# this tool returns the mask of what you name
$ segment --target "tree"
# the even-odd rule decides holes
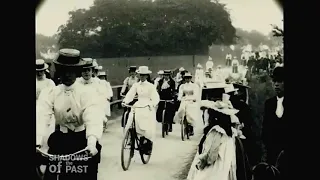
[[[46,52],[50,51],[54,52],[58,50],[58,45],[57,47],[58,39],[59,39],[57,35],[50,37],[40,34],[36,34],[36,58],[39,59],[47,59],[40,54],[44,53],[48,53]]]
[[[61,47],[71,47],[79,49],[84,56],[105,57],[134,56],[167,55],[182,54],[186,55],[191,54],[208,54],[208,46],[213,44],[224,45],[229,45],[235,42],[235,35],[236,31],[231,22],[229,13],[225,9],[225,5],[207,0],[157,0],[153,1],[149,0],[95,0],[93,5],[89,10],[81,9],[69,12],[70,18],[67,23],[59,28],[59,34],[60,38],[59,43]]]

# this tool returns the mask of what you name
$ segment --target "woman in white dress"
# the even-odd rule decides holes
[[[126,95],[123,101],[124,104],[128,104],[133,101],[136,96],[138,100],[134,105],[139,107],[149,105],[145,108],[139,108],[135,110],[135,115],[136,129],[138,134],[145,138],[145,142],[143,142],[146,149],[145,154],[151,154],[154,140],[156,135],[156,127],[157,123],[156,118],[156,107],[160,100],[160,98],[155,86],[151,83],[146,80],[148,76],[151,72],[147,66],[140,66],[137,72],[139,76],[140,81],[133,84],[129,91]],[[133,120],[133,115],[131,110],[128,119],[128,121],[125,127],[125,132],[129,128]]]
[[[219,102],[207,101],[208,103],[202,105],[208,108],[212,108],[209,110],[214,112],[209,114],[215,114],[215,118],[210,117],[210,121],[208,126],[204,130],[204,135],[201,140],[199,146],[198,151],[191,166],[187,179],[188,180],[237,180],[236,163],[236,152],[235,137],[238,136],[237,129],[233,128],[231,124],[239,122],[237,117],[235,115],[238,111],[232,108],[229,103],[225,102]]]
[[[107,76],[106,72],[102,71],[99,71],[98,73],[98,77],[101,81],[102,85],[104,85],[107,89],[107,94],[105,95],[106,99],[106,116],[111,116],[110,102],[113,96],[113,93],[112,88],[110,84],[111,83],[107,81]]]
[[[55,86],[55,84],[51,79],[47,79],[45,73],[46,70],[48,70],[48,64],[46,64],[44,60],[40,59],[36,60],[36,103],[38,100],[39,96],[41,92],[42,91],[47,88],[51,88]],[[55,121],[54,116],[51,116],[51,118],[47,125],[48,126],[48,130],[46,136],[44,136],[43,141],[43,145],[44,143],[43,149],[46,150],[48,149],[47,145],[47,141],[49,137],[49,136],[54,130]]]
[[[49,67],[48,64],[46,64],[44,60],[40,59],[36,60],[36,100],[37,100],[39,96],[41,91],[46,88],[54,87],[55,85],[55,84],[51,79],[47,79],[45,75],[45,72],[48,68]]]
[[[105,98],[111,96],[108,94],[110,94],[107,88],[104,84],[101,83],[101,80],[96,77],[93,77],[94,69],[96,67],[93,62],[94,62],[92,58],[84,58],[82,59],[85,63],[85,64],[82,68],[81,77],[79,78],[77,78],[76,82],[81,84],[85,86],[89,86],[95,89],[98,94],[100,98],[101,106],[101,107],[105,112],[106,103]],[[104,119],[104,124],[106,124],[108,120],[106,115]]]
[[[101,146],[98,142],[102,135],[103,130],[102,126],[104,113],[101,108],[99,96],[95,90],[88,86],[84,86],[79,83],[75,83],[78,74],[85,63],[81,60],[79,51],[74,49],[61,49],[58,56],[53,62],[61,80],[62,84],[54,87],[45,89],[40,95],[37,103],[36,114],[37,115],[36,122],[37,127],[36,130],[36,145],[41,147],[43,138],[47,132],[46,124],[50,119],[51,115],[54,115],[56,120],[55,123],[56,127],[54,132],[50,135],[48,142],[49,149],[47,153],[57,155],[64,155],[71,154],[86,148],[92,157],[86,161],[76,161],[70,162],[79,167],[87,167],[85,171],[67,171],[65,163],[60,164],[59,161],[50,161],[48,165],[52,165],[57,167],[61,167],[59,172],[54,172],[47,170],[43,180],[50,180],[59,178],[61,180],[76,180],[80,178],[83,180],[97,180],[98,165],[100,161]]]
[[[203,86],[204,81],[204,77],[205,77],[203,68],[200,63],[199,65],[198,63],[197,68],[195,72],[195,83],[199,85],[200,88],[204,87]]]
[[[189,124],[190,134],[191,135],[195,134],[194,133],[194,128],[202,128],[201,124],[203,124],[202,119],[200,107],[200,102],[201,98],[199,93],[200,89],[199,86],[191,82],[192,76],[189,72],[184,75],[184,79],[185,83],[180,86],[179,89],[178,96],[177,100],[180,101],[180,105],[178,110],[174,118],[175,122],[176,122],[180,123],[182,119],[186,116],[186,118]]]

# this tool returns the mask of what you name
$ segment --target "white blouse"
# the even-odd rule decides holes
[[[100,80],[102,84],[106,87],[107,91],[106,98],[110,100],[113,96],[113,92],[112,88],[110,84],[111,83],[105,80]]]
[[[151,103],[150,105],[157,106],[160,100],[160,98],[155,86],[151,83],[146,81],[142,82],[141,81],[136,83],[135,83],[129,91],[124,99],[124,103],[128,104],[129,103],[133,100],[137,93],[138,97],[138,101],[142,102]]]
[[[108,96],[109,96],[110,92],[109,94],[108,90],[105,85],[100,79],[96,78],[91,78],[88,80],[83,79],[85,78],[79,77],[81,78],[77,78],[76,82],[81,84],[85,86],[89,86],[95,89],[99,96],[103,98],[104,99]]]
[[[136,76],[134,77],[130,77],[132,76],[128,77],[124,80],[122,89],[121,90],[121,94],[122,92],[123,94],[128,86],[129,91],[130,90],[134,83],[138,82],[138,78]]]
[[[48,79],[44,77],[42,80],[40,80],[36,79],[36,98],[37,100],[39,96],[41,91],[46,88],[54,87],[55,85],[55,83],[50,79]]]
[[[74,131],[82,128],[80,127],[85,127],[86,131],[86,137],[93,136],[98,140],[101,138],[103,131],[103,124],[104,112],[101,107],[99,96],[96,91],[92,87],[84,86],[78,83],[74,83],[74,84],[70,86],[66,86],[61,84],[52,88],[48,88],[42,91],[37,102],[36,115],[37,128],[36,130],[37,140],[37,144],[41,144],[42,138],[46,135],[47,131],[47,125],[50,120],[52,114],[54,115],[56,120],[55,124],[56,124]]]
[[[199,86],[193,83],[185,83],[180,86],[178,95],[178,99],[180,102],[183,96],[184,94],[186,98],[187,99],[191,99],[199,101],[200,100],[199,93]]]

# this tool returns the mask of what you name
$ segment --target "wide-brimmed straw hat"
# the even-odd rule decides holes
[[[185,71],[185,70],[182,66],[179,70],[180,72]]]
[[[83,66],[83,68],[91,68],[95,67],[93,63],[93,59],[91,58],[82,58],[82,62],[83,60],[85,63]]]
[[[163,75],[164,73],[163,69],[162,71],[161,69],[159,72],[158,70],[158,75]]]
[[[162,74],[167,75],[171,75],[171,70],[164,70],[164,73]]]
[[[234,88],[234,85],[232,84],[227,84],[227,87],[223,88],[225,89],[225,93],[235,92],[239,90],[240,89]]]
[[[236,109],[229,104],[221,101],[216,101],[202,100],[201,102],[201,106],[212,109],[221,113],[228,115],[234,115],[238,113],[240,111]]]
[[[198,63],[197,66],[198,69],[202,69],[203,68],[201,64]]]
[[[103,66],[98,66],[97,68],[98,70],[102,70],[103,68]]]
[[[46,62],[42,59],[37,59],[36,62],[36,71],[43,71],[47,69],[48,69],[49,65],[45,63]]]
[[[64,49],[60,49],[58,55],[53,61],[53,63],[59,65],[63,66],[76,67],[84,66],[85,62],[81,60],[80,55],[80,51],[75,49],[70,49],[66,48]]]
[[[153,72],[149,70],[148,66],[140,66],[138,70],[136,72],[139,74],[150,74]]]
[[[188,72],[186,73],[185,73],[184,77],[192,77],[192,74]]]
[[[106,76],[106,72],[102,71],[98,72],[97,76]]]

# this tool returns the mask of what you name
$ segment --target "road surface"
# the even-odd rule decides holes
[[[120,117],[115,120],[110,121],[107,132],[105,132],[101,141],[103,148],[101,154],[101,162],[99,166],[98,180],[119,180],[123,179],[140,180],[176,180],[178,179],[177,175],[184,166],[186,161],[190,155],[194,153],[197,145],[199,143],[200,135],[191,138],[191,140],[182,141],[180,134],[180,125],[173,125],[173,132],[164,138],[161,137],[161,124],[159,123],[157,127],[157,138],[154,144],[153,152],[149,163],[145,165],[142,163],[138,152],[136,151],[128,171],[123,171],[120,159],[121,153],[121,146],[123,135],[122,127],[120,129]]]

